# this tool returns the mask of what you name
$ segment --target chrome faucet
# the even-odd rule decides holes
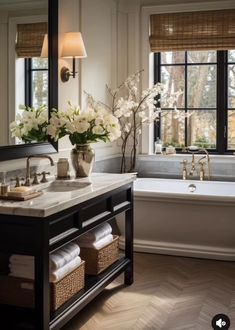
[[[25,184],[23,185],[28,186],[32,185],[31,184],[30,179],[30,159],[33,158],[44,158],[49,159],[51,166],[54,166],[54,162],[52,158],[48,155],[44,155],[44,154],[42,155],[31,155],[27,157],[26,164],[26,175]]]

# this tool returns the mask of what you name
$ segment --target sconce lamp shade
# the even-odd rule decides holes
[[[66,58],[82,58],[87,57],[87,55],[82,36],[80,32],[69,32],[65,34],[63,42],[62,53],[61,57]]]
[[[44,37],[41,53],[41,56],[39,57],[44,58],[48,58],[48,36],[46,33]]]

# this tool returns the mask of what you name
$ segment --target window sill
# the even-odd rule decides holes
[[[183,154],[177,153],[179,154],[167,154],[169,155],[161,154],[139,154],[138,156],[138,160],[145,161],[173,161],[171,162],[178,161],[182,161],[182,159],[190,159],[192,158],[192,154]],[[235,155],[231,154],[226,154],[222,155],[216,154],[210,154],[210,159],[213,160],[220,162],[220,161],[223,162],[226,160],[226,162],[232,161],[230,162],[234,163]],[[199,157],[205,154],[202,154],[204,153],[199,154],[195,153],[195,157]]]

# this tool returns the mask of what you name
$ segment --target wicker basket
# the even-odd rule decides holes
[[[112,264],[116,261],[118,260],[119,252],[119,236],[114,236],[114,238],[112,242],[105,246],[100,249],[81,247],[80,255],[83,260],[85,260],[86,264],[85,269],[85,273],[91,275],[96,275],[100,273],[106,269]]]
[[[0,304],[4,304],[28,308],[34,308],[34,281],[28,279],[20,278],[9,276],[0,276]],[[51,311],[54,311],[74,295],[80,291],[84,287],[85,267],[85,263],[83,260],[80,265],[74,270],[59,281],[54,283],[50,283],[50,305]]]
[[[53,311],[60,307],[60,306],[77,293],[83,288],[84,288],[85,276],[85,263],[83,260],[80,265],[73,271],[67,275],[59,281],[54,283],[50,283],[50,296],[51,310]]]

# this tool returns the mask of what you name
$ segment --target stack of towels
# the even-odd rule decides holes
[[[74,270],[79,266],[81,262],[80,253],[80,247],[76,243],[72,242],[67,244],[61,248],[50,254],[49,261],[49,268],[50,282],[56,282],[60,280]],[[9,260],[10,276],[30,279],[34,280],[35,276],[34,267],[34,256],[29,256],[13,254]]]
[[[82,249],[82,247],[100,249],[113,241],[112,228],[110,224],[109,223],[105,223],[91,230],[80,237],[78,238],[77,242]]]

